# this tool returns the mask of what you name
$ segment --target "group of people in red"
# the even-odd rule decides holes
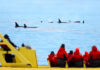
[[[85,51],[84,55],[81,54],[79,48],[76,48],[75,52],[74,52],[71,50],[68,54],[65,49],[65,43],[64,45],[63,43],[56,54],[52,51],[49,55],[47,59],[50,63],[51,67],[65,67],[66,63],[68,63],[68,66],[71,67],[83,67],[83,63],[84,64],[88,67],[100,67],[100,52],[95,45],[93,47],[92,45],[92,50],[88,53],[89,52]]]

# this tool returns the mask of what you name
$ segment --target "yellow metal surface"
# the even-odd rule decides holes
[[[32,59],[32,57],[30,56],[31,59],[27,59],[28,57],[27,58],[16,49],[5,39],[2,34],[0,34],[0,40],[2,40],[2,42],[0,41],[0,46],[5,45],[10,48],[9,48],[11,51],[8,52],[8,53],[13,54],[15,55],[15,58],[13,63],[7,63],[5,59],[5,55],[7,52],[2,49],[0,49],[0,63],[2,67],[36,67],[36,65],[35,65],[36,62],[35,63],[33,62],[33,64],[32,64],[32,62],[29,61],[32,61],[31,59]],[[26,51],[31,55],[33,56],[34,54],[33,52],[36,52],[32,50],[31,51]],[[33,58],[34,61],[34,58],[37,59],[35,57]],[[31,52],[32,54],[30,54]],[[27,54],[28,55],[28,54]],[[34,64],[34,65],[33,64]],[[34,66],[35,65],[35,66]]]
[[[37,68],[24,68],[26,67],[22,68],[10,67],[0,67],[0,70],[100,70],[100,68],[50,68],[47,66],[40,66]]]
[[[28,61],[29,59],[30,64],[31,62],[32,67],[38,67],[36,54],[34,49],[28,49],[25,47],[21,47],[20,46],[19,51]]]

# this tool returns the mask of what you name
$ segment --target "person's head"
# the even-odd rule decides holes
[[[76,48],[74,54],[75,55],[79,55],[80,54],[79,49],[80,48]]]
[[[55,54],[54,51],[51,51],[51,54]]]
[[[75,48],[77,49],[74,51],[79,52],[79,48]]]
[[[9,37],[6,33],[4,36],[4,38],[9,39]]]
[[[97,48],[94,44],[92,47],[92,51],[97,51]]]
[[[28,49],[32,49],[31,46],[27,45],[26,48]]]
[[[23,42],[22,45],[23,48],[25,46]]]
[[[73,54],[73,50],[70,50],[70,54]]]
[[[65,48],[65,44],[62,44],[61,47],[64,48]]]

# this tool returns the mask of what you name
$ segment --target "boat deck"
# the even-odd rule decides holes
[[[40,66],[37,68],[27,68],[23,67],[25,68],[21,67],[0,67],[0,70],[100,70],[100,68],[51,68],[47,66]]]

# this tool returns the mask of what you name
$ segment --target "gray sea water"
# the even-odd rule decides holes
[[[25,45],[29,45],[36,50],[36,53],[39,66],[40,65],[46,65],[48,64],[47,61],[48,54],[52,51],[57,52],[61,44],[64,43],[66,46],[66,50],[68,53],[71,49],[72,50],[74,51],[77,47],[79,48],[81,53],[84,54],[85,51],[88,51],[88,53],[91,49],[92,45],[96,45],[99,50],[100,50],[100,0],[0,0],[0,33],[9,35],[11,40],[19,47],[20,47],[23,42]],[[14,23],[16,20],[20,26],[21,25],[25,24],[28,26],[36,26],[39,27],[35,29],[33,28],[26,29],[24,28],[15,28],[15,24]],[[64,24],[59,24],[57,23],[58,19],[59,18],[63,21],[72,21],[72,23]],[[85,23],[84,24],[80,23],[73,23],[73,21],[78,21],[76,20],[83,21],[84,19]],[[42,19],[43,23],[39,23]],[[48,22],[52,21],[55,23],[50,23]]]

